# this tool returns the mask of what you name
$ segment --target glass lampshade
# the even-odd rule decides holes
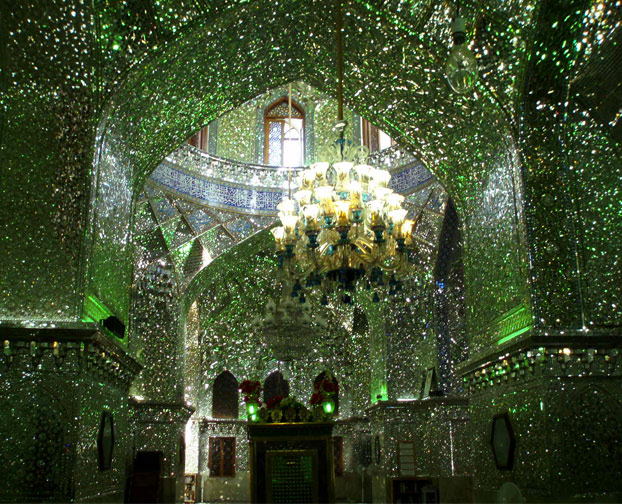
[[[275,240],[275,247],[277,251],[280,251],[285,249],[284,241],[285,237],[285,231],[283,227],[277,227],[272,229],[271,230],[271,234],[272,233]]]
[[[401,195],[396,193],[390,193],[385,199],[385,200],[387,204],[387,208],[390,210],[396,210],[401,208],[402,203],[405,197]]]
[[[280,214],[292,216],[295,215],[296,205],[295,201],[288,198],[284,198],[277,206],[278,211],[279,210]]]
[[[316,204],[312,204],[306,205],[302,208],[303,217],[305,222],[305,228],[308,230],[312,230],[317,228],[318,226],[317,220],[319,215],[319,206]]]
[[[308,170],[303,170],[299,177],[299,185],[301,189],[308,189],[308,190],[312,189],[315,179],[315,171],[310,169],[306,169]]]
[[[366,164],[359,164],[354,167],[355,172],[357,175],[361,184],[369,183],[370,175],[371,171],[375,169],[371,166]]]
[[[334,413],[335,409],[335,402],[330,399],[326,399],[322,404],[323,409],[325,413],[332,415]]]
[[[393,192],[390,188],[384,187],[376,187],[374,190],[374,195],[376,200],[380,200],[384,202],[386,202],[389,196],[393,194]]]
[[[372,177],[374,182],[376,186],[381,187],[386,187],[392,175],[386,170],[378,169],[373,171]]]
[[[293,232],[298,222],[298,216],[294,215],[284,215],[280,213],[279,217],[285,230],[285,234],[287,235]]]
[[[369,219],[371,226],[380,226],[384,225],[383,217],[383,213],[385,202],[381,200],[373,200],[369,202]]]
[[[415,222],[412,220],[408,219],[403,222],[401,226],[401,233],[403,237],[407,239],[411,237],[413,230]]]
[[[249,401],[246,406],[248,420],[253,422],[258,420],[259,403],[258,403],[254,401]]]
[[[403,209],[395,209],[388,212],[388,215],[390,220],[396,228],[400,229],[405,218],[407,214],[407,210]]]
[[[315,196],[320,202],[324,202],[328,200],[332,200],[333,188],[332,186],[326,185],[325,186],[321,186],[316,188],[315,191]]]
[[[445,65],[445,73],[450,86],[457,94],[463,94],[467,92],[474,86],[478,73],[475,57],[465,44],[455,44]]]
[[[328,169],[330,165],[328,162],[319,162],[312,165],[312,171],[315,175],[315,179],[320,183],[325,183],[327,182],[326,178],[326,174]]]
[[[312,194],[313,194],[311,190],[307,189],[303,189],[294,193],[294,197],[300,206],[302,207],[311,203]]]
[[[337,225],[349,225],[349,216],[350,202],[347,200],[341,200],[336,202],[335,203],[336,212],[337,218]]]
[[[349,184],[348,188],[350,200],[352,207],[357,208],[361,207],[362,192],[362,188],[360,182],[354,181]]]

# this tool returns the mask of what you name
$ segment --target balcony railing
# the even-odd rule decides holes
[[[184,145],[168,156],[151,175],[150,181],[166,190],[201,204],[231,211],[260,215],[276,215],[276,207],[290,187],[291,179],[291,190],[295,192],[297,175],[305,167],[278,167],[240,162],[215,156],[188,145]],[[411,193],[432,180],[432,176],[422,164],[411,154],[397,146],[373,153],[369,156],[368,163],[389,170],[392,174],[390,186],[397,192],[404,194]]]

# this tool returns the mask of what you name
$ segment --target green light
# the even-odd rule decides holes
[[[85,302],[84,308],[84,312],[82,319],[86,321],[91,321],[96,322],[114,315],[112,311],[107,307],[96,297],[92,295],[88,295]]]
[[[256,403],[248,403],[247,408],[247,412],[249,416],[256,416],[257,410],[258,412],[258,404]]]
[[[324,402],[323,405],[324,412],[328,414],[332,414],[334,411],[334,402],[329,400]]]
[[[388,391],[387,384],[385,383],[381,383],[378,391],[378,388],[376,388],[376,393],[372,393],[372,404],[374,404],[378,402],[379,401],[384,401],[388,400]]]
[[[526,327],[525,327],[514,332],[502,338],[498,341],[497,340],[497,345],[500,345],[524,333],[530,330],[533,327],[530,325]]]
[[[250,416],[250,420],[254,422],[257,421],[257,416],[258,415],[254,414]]]

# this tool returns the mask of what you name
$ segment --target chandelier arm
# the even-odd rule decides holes
[[[405,257],[403,253],[396,257],[395,256],[395,260],[388,266],[382,269],[390,273],[394,273],[398,271],[404,267],[405,263],[404,259]]]

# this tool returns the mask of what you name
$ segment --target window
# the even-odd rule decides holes
[[[191,137],[188,139],[188,143],[204,151],[208,151],[209,139],[209,126],[206,125],[197,132]]]
[[[265,127],[264,160],[265,164],[276,166],[302,166],[304,162],[304,112],[300,106],[292,101],[291,112],[292,122],[290,128],[288,123],[289,111],[288,98],[284,97],[278,100],[268,107],[265,113],[264,123]]]
[[[361,136],[363,145],[367,146],[370,152],[372,152],[385,149],[395,144],[395,141],[377,127],[367,120],[362,118],[361,121]]]
[[[334,466],[334,472],[336,477],[343,477],[343,437],[333,437],[333,444]]]
[[[209,461],[210,477],[228,477],[235,476],[235,437],[211,437],[209,440]]]
[[[411,441],[400,441],[398,447],[399,474],[403,477],[408,476],[410,477],[415,476],[415,468],[414,447],[414,443]]]
[[[328,372],[324,371],[318,375],[315,379],[313,385],[314,391],[318,385],[324,380],[325,380]],[[338,418],[339,412],[339,391],[333,395],[335,406],[335,410],[333,416]],[[338,382],[334,374],[332,377],[332,381],[338,386]]]
[[[266,378],[264,385],[264,402],[268,402],[272,397],[280,396],[284,398],[289,396],[289,386],[288,382],[284,378],[280,371],[275,371]]]
[[[232,373],[228,371],[224,371],[215,378],[213,386],[212,409],[212,418],[223,418],[234,419],[238,418],[238,382]]]

